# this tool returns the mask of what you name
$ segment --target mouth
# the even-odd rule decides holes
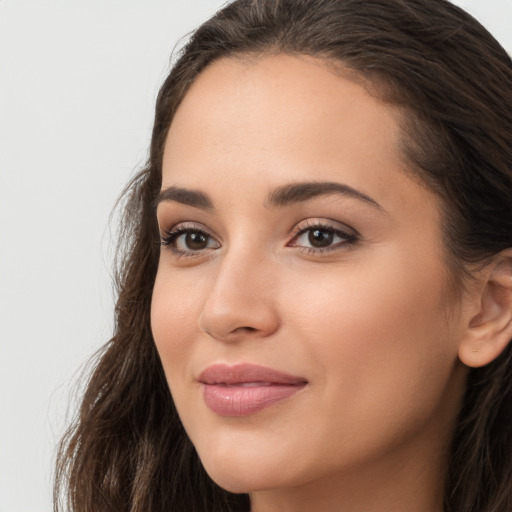
[[[200,375],[198,380],[202,385],[204,399],[207,406],[215,413],[220,416],[237,417],[252,415],[276,403],[291,397],[306,387],[308,381],[304,378],[288,374],[269,368],[251,364],[241,364],[233,366],[218,364],[206,368]]]

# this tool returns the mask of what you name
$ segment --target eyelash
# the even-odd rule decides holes
[[[173,254],[178,257],[192,257],[197,256],[206,249],[200,250],[191,250],[185,251],[177,248],[175,244],[180,237],[184,235],[197,234],[205,237],[209,240],[214,238],[209,233],[193,224],[188,225],[186,224],[181,224],[165,231],[161,237],[160,244],[162,246],[169,247]]]
[[[311,224],[307,220],[298,230],[292,239],[293,240],[286,245],[296,247],[304,253],[311,254],[319,254],[334,251],[338,249],[342,246],[347,247],[353,247],[359,240],[359,236],[353,233],[349,233],[340,229],[320,222],[316,222]],[[336,236],[342,239],[343,241],[324,247],[308,247],[295,245],[292,243],[308,232],[314,232],[312,231],[317,230],[328,234],[332,236]]]
[[[355,245],[359,240],[359,235],[341,230],[320,222],[316,222],[311,224],[306,220],[296,231],[291,240],[287,245],[289,247],[295,247],[304,253],[316,255],[336,250],[342,246],[351,247]],[[196,234],[205,237],[208,242],[215,239],[206,231],[193,224],[180,224],[165,231],[161,238],[160,242],[161,246],[169,247],[173,254],[178,257],[195,257],[200,255],[211,248],[182,250],[177,248],[175,244],[180,237],[184,235]],[[305,234],[317,230],[327,234],[332,237],[338,236],[343,241],[324,247],[308,247],[296,245],[296,241]]]

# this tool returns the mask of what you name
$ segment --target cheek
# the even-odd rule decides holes
[[[170,277],[164,267],[158,271],[153,292],[151,308],[151,327],[156,346],[163,363],[164,369],[169,382],[171,377],[176,380],[176,368],[182,376],[186,369],[186,364],[191,347],[190,339],[197,325],[201,310],[201,298],[204,293],[203,287],[199,285],[197,280],[188,278],[181,279],[178,273]]]
[[[444,271],[435,258],[427,261],[407,257],[399,252],[390,250],[387,254],[383,251],[376,262],[361,265],[359,270],[353,266],[302,278],[290,295],[294,297],[294,301],[288,300],[292,323],[296,323],[297,335],[308,342],[305,357],[314,362],[319,376],[325,375],[326,389],[334,395],[337,387],[342,387],[348,396],[357,397],[358,403],[370,410],[376,410],[371,404],[386,404],[400,397],[413,403],[427,399],[432,403],[441,392],[457,359],[457,345],[453,331],[447,320]],[[415,261],[414,266],[407,261]]]

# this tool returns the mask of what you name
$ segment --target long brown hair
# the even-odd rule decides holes
[[[77,418],[60,445],[55,484],[55,511],[64,509],[76,512],[239,511],[250,509],[247,495],[233,495],[219,488],[206,474],[178,418],[152,338],[149,316],[151,297],[159,256],[159,242],[153,202],[161,186],[161,167],[164,142],[174,114],[192,82],[205,67],[219,58],[274,53],[309,55],[340,64],[366,83],[382,100],[397,105],[402,113],[403,151],[416,175],[443,199],[443,229],[449,262],[459,286],[468,263],[476,263],[512,245],[512,61],[498,43],[474,18],[445,0],[235,0],[196,31],[183,49],[158,95],[149,161],[128,186],[123,197],[124,214],[116,280],[118,294],[114,335],[97,357]],[[511,512],[512,503],[512,350],[510,346],[495,362],[483,368],[470,370],[467,390],[453,441],[445,497],[445,512]]]

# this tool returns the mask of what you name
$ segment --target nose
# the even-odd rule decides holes
[[[253,339],[270,337],[279,327],[280,321],[276,306],[276,280],[272,274],[271,266],[261,258],[250,258],[235,254],[228,256],[218,265],[214,281],[205,302],[199,320],[199,328],[212,338],[226,342],[234,342],[249,338]]]

